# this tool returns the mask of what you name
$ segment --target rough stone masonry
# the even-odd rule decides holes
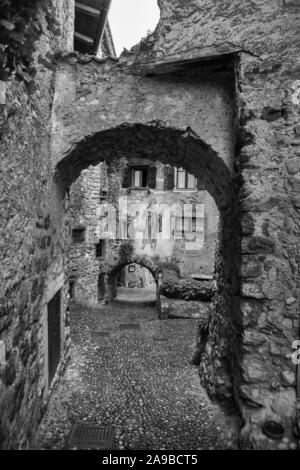
[[[217,291],[205,346],[199,366],[200,377],[212,397],[235,403],[243,419],[242,440],[255,447],[267,447],[267,442],[260,429],[266,419],[279,419],[288,430],[296,422],[296,368],[291,359],[293,341],[299,339],[299,213],[300,151],[299,106],[296,89],[299,78],[299,1],[277,0],[266,1],[210,0],[159,0],[161,18],[156,30],[131,51],[123,54],[118,60],[101,61],[72,54],[74,7],[73,1],[48,0],[45,4],[35,6],[38,31],[31,60],[36,69],[34,77],[21,80],[12,75],[5,81],[5,100],[1,100],[1,172],[0,199],[1,215],[0,332],[6,351],[0,377],[0,441],[3,448],[29,448],[55,382],[48,381],[47,305],[59,291],[61,300],[61,357],[55,380],[59,379],[68,356],[69,338],[66,268],[69,235],[65,222],[66,195],[70,186],[84,169],[125,154],[182,167],[195,175],[215,200],[220,213],[221,225],[215,271]],[[193,131],[190,137],[186,132],[188,126]]]

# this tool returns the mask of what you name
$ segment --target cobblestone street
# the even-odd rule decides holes
[[[158,321],[154,306],[150,304],[134,304],[116,301],[102,309],[84,309],[78,306],[71,306],[71,327],[73,343],[70,361],[65,375],[59,387],[52,396],[45,416],[42,422],[36,447],[41,448],[62,449],[66,447],[68,438],[72,425],[77,422],[116,426],[117,436],[116,446],[120,449],[186,449],[227,448],[234,447],[234,441],[228,421],[218,407],[211,404],[200,384],[196,368],[188,364],[192,354],[196,328],[196,320],[174,320]],[[141,329],[129,329],[138,323]]]

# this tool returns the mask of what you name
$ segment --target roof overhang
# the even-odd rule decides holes
[[[185,73],[192,70],[202,71],[205,75],[209,70],[211,73],[224,72],[228,72],[232,71],[238,51],[232,51],[225,53],[207,53],[188,58],[182,58],[178,57],[177,59],[171,60],[152,61],[143,65],[143,75],[148,76],[175,74]]]

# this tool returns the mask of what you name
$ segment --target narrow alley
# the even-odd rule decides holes
[[[138,292],[133,303],[118,299],[103,308],[86,308],[73,304],[71,308],[71,332],[73,342],[70,361],[67,370],[58,387],[53,393],[39,431],[35,448],[48,449],[75,448],[69,445],[68,440],[73,423],[86,423],[113,427],[115,435],[114,449],[190,449],[235,448],[236,442],[233,432],[233,418],[227,418],[219,408],[211,403],[200,384],[197,368],[190,365],[196,334],[197,320],[189,319],[159,321],[152,301],[137,302]],[[120,299],[126,298],[124,291]]]

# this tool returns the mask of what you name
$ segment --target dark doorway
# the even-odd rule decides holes
[[[49,388],[52,382],[59,363],[61,350],[61,331],[60,324],[61,302],[61,291],[59,291],[51,300],[48,304],[48,357],[49,379]]]
[[[70,299],[74,299],[75,297],[75,280],[70,280],[69,283],[69,293]]]
[[[98,300],[100,301],[104,299],[105,295],[105,275],[103,274],[101,274],[98,279]]]

